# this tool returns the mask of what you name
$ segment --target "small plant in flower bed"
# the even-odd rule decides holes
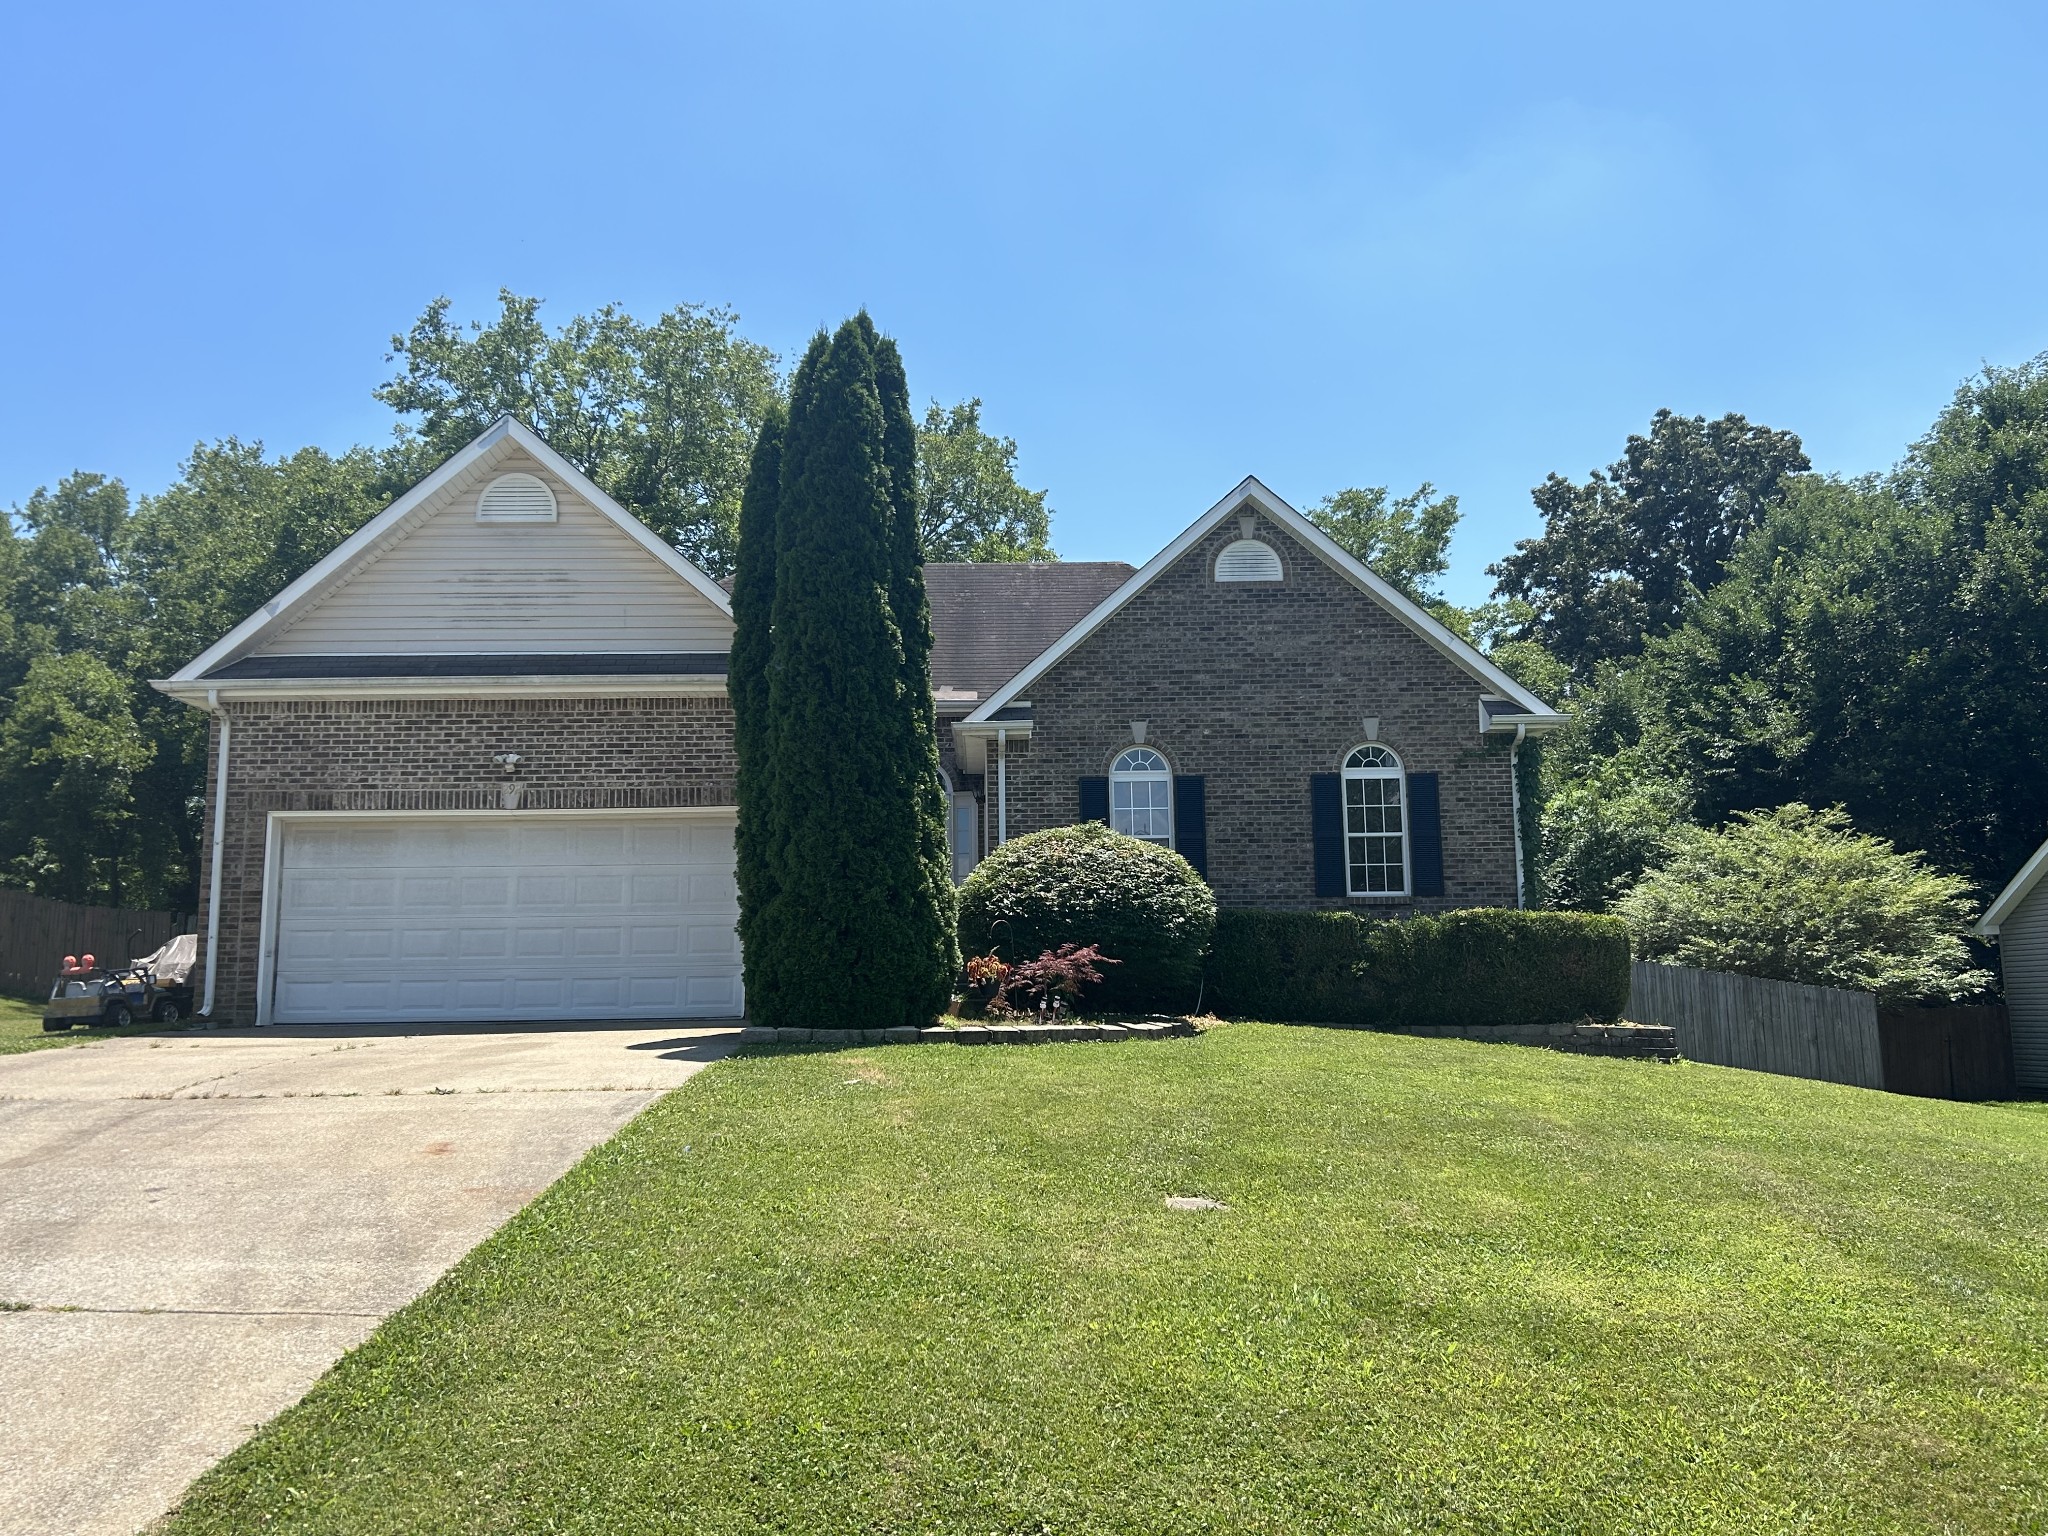
[[[1035,959],[1011,965],[992,955],[972,957],[965,965],[970,1011],[1005,1018],[1037,1016],[1049,1022],[1078,1009],[1083,989],[1105,980],[1098,966],[1119,964],[1115,959],[1102,955],[1096,946],[1068,943],[1042,953]]]
[[[1097,965],[1115,965],[1120,962],[1102,955],[1097,947],[1066,943],[1029,961],[1009,966],[992,1002],[992,1011],[1010,1014],[1036,1014],[1055,1022],[1063,1011],[1076,1011],[1084,987],[1101,983],[1104,978]]]
[[[964,967],[966,986],[964,1011],[973,1016],[987,1013],[1000,991],[1003,981],[1011,967],[995,955],[979,955],[968,958]]]

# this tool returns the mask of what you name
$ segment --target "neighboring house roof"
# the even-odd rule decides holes
[[[1195,544],[1228,517],[1248,507],[1270,518],[1494,695],[1491,709],[1482,704],[1488,729],[1510,724],[1540,731],[1562,723],[1563,717],[1352,555],[1254,477],[1247,477],[1149,562],[1122,583],[969,714],[962,726],[993,723],[998,713],[1023,698],[1032,684],[1182,557]]]
[[[924,567],[933,634],[931,678],[938,701],[964,706],[985,700],[1131,577],[1135,568],[1125,562],[935,563]]]
[[[2048,878],[2048,842],[2044,842],[1994,900],[1974,929],[1979,936],[1989,938],[1998,936],[2001,926],[2044,878]]]
[[[731,600],[711,577],[677,552],[524,425],[507,416],[478,436],[161,687],[178,697],[200,698],[221,683],[244,688],[294,680],[338,690],[364,678],[520,678],[524,683],[608,673],[705,677],[723,672],[723,656],[699,651],[658,650],[666,623],[677,639],[722,647],[730,640]],[[503,572],[463,566],[433,589],[458,594],[470,618],[517,602],[514,629],[464,626],[459,614],[414,645],[378,627],[373,613],[342,621],[331,618],[363,591],[385,572],[404,565],[412,536],[432,526],[499,468],[541,469],[575,500],[562,506],[563,528],[602,547],[580,546],[602,573],[614,562],[642,571],[640,596],[625,606],[610,598],[617,637],[564,655],[557,651],[514,651],[519,639],[546,641],[540,626],[549,602],[588,601],[591,577],[558,570],[526,573],[541,595],[502,589]],[[316,644],[302,638],[338,628]],[[287,645],[309,654],[280,654]],[[668,620],[670,612],[697,616]]]

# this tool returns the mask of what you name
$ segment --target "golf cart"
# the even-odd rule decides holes
[[[196,935],[178,935],[153,954],[130,962],[126,967],[100,966],[93,955],[66,956],[43,1013],[42,1026],[46,1032],[67,1031],[79,1023],[91,1027],[121,1028],[144,1019],[170,1025],[191,1013],[192,990],[188,977],[196,961]]]

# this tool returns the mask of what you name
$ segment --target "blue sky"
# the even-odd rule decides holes
[[[500,285],[545,297],[554,320],[611,300],[646,316],[682,300],[733,306],[746,333],[786,354],[863,303],[902,344],[919,395],[984,398],[986,424],[1020,440],[1023,478],[1052,492],[1055,544],[1068,558],[1144,558],[1247,472],[1304,506],[1345,485],[1431,481],[1463,499],[1451,596],[1483,596],[1483,565],[1535,530],[1529,486],[1611,461],[1659,405],[1796,429],[1825,470],[1885,468],[1982,362],[2016,363],[2048,347],[2048,158],[2040,104],[2048,15],[2040,6],[912,6],[434,5],[315,7],[10,6],[0,26],[6,96],[0,505],[81,466],[160,489],[194,441],[233,434],[279,448],[384,440],[393,418],[371,398],[391,335],[443,292],[463,319],[488,315]]]

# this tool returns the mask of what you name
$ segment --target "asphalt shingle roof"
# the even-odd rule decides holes
[[[935,692],[972,693],[976,702],[987,699],[1134,574],[1134,566],[1121,562],[1064,561],[1039,563],[927,564],[924,569],[934,635],[931,674]]]

